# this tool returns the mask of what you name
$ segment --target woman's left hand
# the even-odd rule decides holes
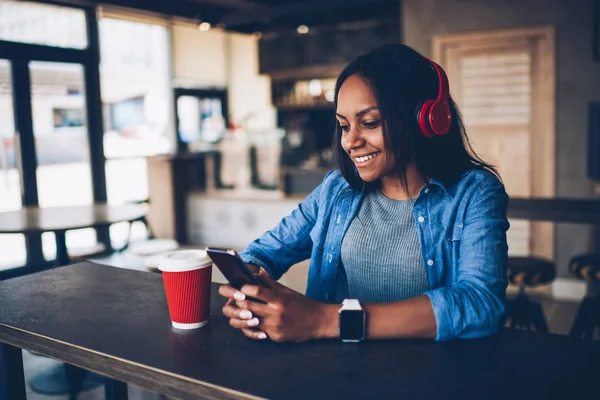
[[[313,300],[273,280],[262,268],[258,276],[265,286],[245,285],[240,289],[245,298],[241,300],[240,292],[228,286],[221,287],[220,294],[234,299],[238,308],[250,311],[253,315],[248,319],[240,319],[231,317],[230,324],[235,327],[241,329],[245,335],[253,339],[263,339],[267,337],[276,342],[292,341],[299,342],[328,336],[331,331],[335,329],[335,318],[337,311],[328,305]],[[246,299],[250,297],[263,301],[265,304]],[[335,311],[335,315],[331,312]]]

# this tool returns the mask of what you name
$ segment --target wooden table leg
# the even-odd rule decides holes
[[[109,254],[113,252],[112,244],[111,242],[110,235],[110,231],[108,226],[104,226],[100,227],[96,228],[97,241],[105,245],[105,252]]]
[[[0,400],[26,400],[26,392],[24,376],[22,353],[20,348],[14,347],[8,344],[0,343]]]
[[[128,398],[127,384],[126,383],[107,378],[106,377],[105,386],[105,400],[127,400]]]
[[[43,255],[42,246],[42,242],[41,233],[37,232],[31,233],[24,233],[25,238],[26,252],[27,258],[26,265],[30,267],[34,267],[42,265],[46,263],[45,259]]]
[[[66,231],[55,231],[56,249],[56,262],[58,266],[68,265],[69,261],[68,252],[66,242]]]

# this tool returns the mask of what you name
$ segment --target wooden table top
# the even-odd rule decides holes
[[[144,204],[116,205],[95,204],[96,205],[78,206],[52,207],[41,208],[37,207],[24,207],[20,210],[0,213],[0,233],[20,233],[31,232],[62,231],[81,228],[105,226],[124,221],[132,221],[145,216],[148,212],[148,206]]]
[[[458,340],[439,344],[428,341],[366,341],[359,344],[345,344],[336,340],[316,341],[299,344],[278,344],[268,341],[252,341],[230,326],[219,310],[224,302],[217,293],[217,284],[212,287],[211,321],[206,327],[190,332],[178,332],[171,328],[161,275],[121,269],[86,262],[0,282],[0,341],[59,359],[110,377],[178,398],[197,398],[350,399],[356,398],[433,399],[455,398],[468,399],[497,399],[580,398],[597,390],[597,378],[600,374],[600,343],[507,329],[493,337],[480,340]]]

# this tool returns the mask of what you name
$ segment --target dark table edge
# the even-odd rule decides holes
[[[5,325],[0,323],[0,341],[13,346],[53,358],[82,368],[116,380],[136,385],[161,394],[178,398],[188,398],[192,395],[207,399],[260,399],[262,398],[209,383],[153,368],[149,366],[133,362],[88,349],[76,346],[44,336]],[[165,379],[165,375],[169,376],[168,383]]]

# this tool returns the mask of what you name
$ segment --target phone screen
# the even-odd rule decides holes
[[[207,253],[217,267],[221,271],[232,287],[239,289],[245,284],[261,285],[260,282],[233,249],[206,248]]]

